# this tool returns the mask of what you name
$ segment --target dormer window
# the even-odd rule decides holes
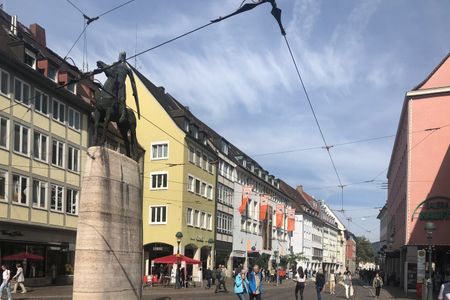
[[[76,83],[73,82],[73,83],[68,84],[66,87],[67,90],[74,94],[76,94]],[[69,81],[73,79],[69,77]]]
[[[228,145],[223,139],[221,142],[221,150],[224,154],[228,155]]]
[[[262,178],[260,177],[262,177],[262,172],[260,169],[258,172],[258,177]]]
[[[185,132],[189,132],[190,126],[188,119],[184,119],[183,122],[183,128]]]
[[[189,129],[191,134],[194,138],[198,139],[198,129],[195,125],[191,125]]]
[[[36,54],[31,51],[27,49],[25,49],[24,58],[24,63],[31,67],[31,68],[36,69]]]
[[[248,162],[244,159],[242,162],[243,167],[246,167],[247,163]]]
[[[251,168],[251,172],[254,172],[255,168],[254,165],[251,165],[250,170]]]
[[[50,64],[48,65],[47,76],[48,78],[55,82],[57,82],[57,68],[54,66]]]

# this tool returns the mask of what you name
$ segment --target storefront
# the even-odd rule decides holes
[[[228,262],[229,262],[232,251],[232,243],[224,242],[225,241],[216,240],[216,247],[215,245],[216,252],[216,256],[215,260],[216,266],[221,265],[225,265],[228,269],[229,265]]]
[[[53,284],[65,284],[72,283],[74,266],[76,232],[72,230],[63,230],[49,227],[26,225],[21,225],[3,222],[0,232],[0,263],[10,266],[13,274],[15,274],[15,265],[18,263],[22,264],[27,281],[27,285],[33,286],[37,286]],[[39,259],[5,260],[2,258],[20,253],[27,253],[37,255]]]
[[[164,265],[155,264],[152,262],[154,259],[174,254],[174,247],[171,245],[163,243],[151,243],[144,246],[145,271],[145,275],[154,274],[158,274],[158,276],[162,275],[169,275],[170,272],[168,267]]]

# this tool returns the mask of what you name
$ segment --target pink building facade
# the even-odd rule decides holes
[[[406,289],[415,289],[417,281],[421,280],[421,274],[417,279],[417,250],[426,249],[428,245],[427,234],[425,230],[425,223],[431,221],[435,224],[436,229],[433,233],[431,242],[434,247],[434,252],[432,256],[436,281],[450,271],[450,113],[450,59],[448,55],[427,78],[414,89],[406,94],[401,114],[388,172],[388,199],[386,204],[387,226],[384,242],[387,246],[385,271],[392,281]]]

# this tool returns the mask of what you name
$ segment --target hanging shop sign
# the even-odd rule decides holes
[[[437,196],[438,197],[434,197],[428,198],[420,203],[415,209],[411,217],[412,220],[417,219],[417,218],[422,221],[433,221],[446,220],[450,220],[450,198]]]

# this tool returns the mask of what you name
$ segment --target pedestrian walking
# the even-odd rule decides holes
[[[217,269],[215,268],[213,268],[212,273],[212,279],[211,277],[212,281],[212,285],[216,285],[217,273]]]
[[[249,283],[246,276],[246,271],[243,269],[241,269],[240,273],[235,275],[234,291],[240,300],[246,300],[246,295],[248,295],[249,291]]]
[[[333,295],[335,294],[336,284],[337,279],[336,274],[335,275],[333,268],[330,272],[329,280],[330,294]]]
[[[211,268],[207,268],[205,271],[205,278],[207,282],[207,284],[205,288],[209,289],[211,288],[212,272]]]
[[[258,265],[254,265],[253,270],[249,275],[248,277],[249,287],[250,292],[249,295],[250,295],[249,299],[252,300],[261,300],[261,296],[263,291],[262,285],[263,283],[262,279],[262,275],[261,273]]]
[[[295,276],[294,277],[294,282],[296,282],[295,292],[295,296],[296,300],[298,300],[298,295],[300,292],[300,300],[303,300],[303,293],[305,288],[306,276],[304,272],[302,267],[299,267]]]
[[[15,286],[14,284],[14,289],[12,293],[16,293],[19,285],[21,288],[21,293],[23,294],[27,292],[26,287],[25,289],[24,281],[25,281],[23,269],[21,265],[17,263],[16,268],[17,270],[15,276],[12,278],[16,280]]]
[[[317,300],[321,300],[321,293],[325,284],[325,277],[322,270],[320,268],[316,275],[316,284],[315,282],[317,296]]]
[[[450,300],[450,282],[445,282],[447,283],[443,283],[441,286],[438,298],[440,300]]]
[[[225,272],[223,270],[222,265],[218,265],[220,266],[217,269],[216,278],[217,282],[216,286],[215,293],[218,293],[221,289],[222,287],[224,290],[224,292],[228,292],[225,284],[226,276]]]
[[[3,290],[5,290],[6,289],[8,300],[12,300],[11,290],[10,287],[11,273],[9,269],[6,265],[2,265],[1,267],[2,271],[2,283],[0,286],[0,299],[2,299],[3,294]]]
[[[353,296],[352,276],[351,272],[350,272],[347,267],[345,274],[344,272],[344,278],[343,280],[345,289],[345,293],[346,299],[348,299]]]
[[[375,294],[377,299],[379,298],[381,289],[383,285],[383,281],[381,277],[380,277],[378,272],[377,272],[373,280],[373,287],[375,290]]]

